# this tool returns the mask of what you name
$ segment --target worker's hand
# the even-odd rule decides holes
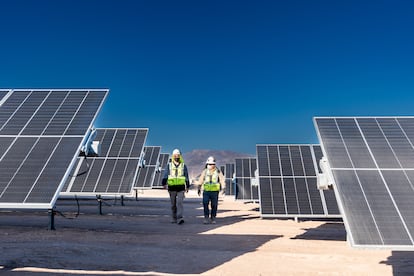
[[[226,192],[225,194],[225,190],[222,190],[222,194],[221,192],[222,196],[225,196]]]
[[[167,189],[167,185],[163,185],[163,189]]]
[[[185,191],[187,194],[189,191],[189,189],[187,187]]]
[[[201,189],[198,189],[198,193],[197,191],[199,197],[201,194]]]

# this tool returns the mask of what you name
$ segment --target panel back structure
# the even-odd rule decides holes
[[[170,156],[168,153],[161,153],[159,157],[158,169],[156,169],[156,171],[152,187],[155,188],[163,188],[162,183],[162,178],[165,172],[166,167],[168,163]]]
[[[52,209],[74,163],[82,145],[86,142],[94,121],[104,102],[109,91],[105,90],[72,89],[68,90],[56,89],[52,90],[46,89],[12,89],[5,94],[1,90],[0,114],[0,208]]]
[[[324,154],[327,158],[340,208],[343,214],[349,242],[353,247],[376,247],[397,250],[414,250],[414,209],[412,205],[414,198],[414,117],[315,117],[314,121]]]
[[[265,144],[263,145],[256,145],[258,164],[258,173],[260,192],[260,210],[262,217],[304,217],[308,218],[317,217],[340,217],[338,205],[333,190],[319,190],[317,186],[317,173],[321,172],[319,165],[319,161],[322,157],[322,152],[319,145],[300,145],[278,144]]]
[[[153,186],[155,176],[157,168],[157,164],[159,164],[159,158],[161,147],[159,146],[145,146],[144,149],[144,154],[145,166],[138,169],[138,173],[136,179],[134,183],[134,189],[151,189]]]
[[[258,185],[252,185],[252,180],[255,176],[255,172],[257,168],[257,163],[256,158],[235,158],[235,163],[236,187],[235,197],[237,200],[254,201],[259,200],[258,189]]]
[[[226,163],[225,165],[225,169],[224,173],[226,186],[226,195],[235,195],[236,186],[235,179],[235,164],[233,163]]]
[[[62,196],[70,195],[85,196],[108,195],[127,195],[131,194],[134,181],[136,176],[140,158],[142,154],[144,145],[146,141],[148,130],[147,128],[96,128],[97,133],[94,140],[99,142],[101,149],[99,156],[93,157],[86,157],[79,156],[65,187],[61,193]]]

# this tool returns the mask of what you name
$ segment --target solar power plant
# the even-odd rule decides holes
[[[338,200],[348,234],[350,244],[357,247],[372,247],[389,248],[395,250],[413,250],[414,222],[414,208],[412,208],[414,199],[414,117],[315,117],[314,121],[324,154],[328,160],[333,179]]]
[[[256,145],[258,164],[258,173],[260,192],[260,208],[262,217],[341,217],[336,199],[333,190],[319,190],[317,186],[317,173],[321,173],[319,166],[319,161],[322,157],[322,152],[319,145],[307,145],[268,144],[264,145]]]
[[[96,128],[97,134],[94,141],[99,141],[102,149],[98,157],[86,157],[78,156],[77,163],[73,170],[61,195],[77,195],[81,196],[102,195],[126,195],[131,194],[135,176],[136,177],[140,157],[147,137],[148,128]]]
[[[257,169],[257,165],[256,158],[235,158],[235,173],[236,177],[237,185],[235,198],[239,200],[259,200],[258,190],[258,186],[252,185],[252,180],[255,176],[255,170]]]
[[[165,172],[165,170],[169,160],[169,154],[163,153],[161,153],[159,157],[159,171],[156,170],[155,178],[154,179],[153,184],[153,188],[162,188],[162,179]]]
[[[235,168],[235,164],[233,163],[228,163],[226,164],[225,165],[225,169],[224,173],[226,186],[226,195],[235,195],[235,188],[233,183],[233,179]]]
[[[144,147],[144,154],[145,166],[138,169],[138,172],[134,186],[134,189],[151,189],[153,185],[158,163],[159,163],[159,158],[161,147],[157,146],[148,147]]]
[[[0,91],[1,100],[0,107],[0,208],[45,209],[52,209],[81,148],[90,132],[92,125],[108,94],[109,90],[95,90],[81,89],[71,90],[15,89],[6,91]]]

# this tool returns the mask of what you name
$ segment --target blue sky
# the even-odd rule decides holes
[[[149,127],[147,145],[160,145],[165,153],[177,147],[186,152],[196,149],[229,150],[255,154],[256,144],[271,143],[318,143],[312,118],[316,116],[399,115],[414,115],[414,1],[294,1],[132,1],[34,1],[7,0],[0,2],[0,88],[109,88],[110,94],[96,123],[96,127]]]

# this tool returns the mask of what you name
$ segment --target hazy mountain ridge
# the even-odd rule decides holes
[[[225,150],[213,150],[201,149],[197,149],[190,152],[183,153],[183,157],[186,165],[187,165],[189,171],[189,175],[192,180],[195,177],[200,174],[204,167],[206,161],[209,156],[213,156],[216,160],[217,166],[223,166],[228,163],[234,163],[234,158],[254,157],[250,154],[237,152]]]

